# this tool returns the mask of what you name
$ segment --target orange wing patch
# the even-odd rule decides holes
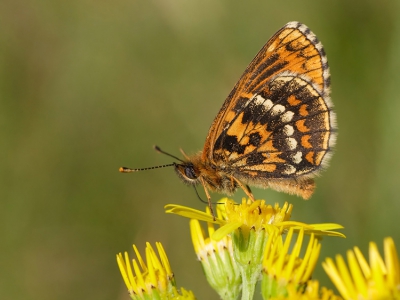
[[[310,130],[305,124],[306,119],[302,119],[295,122],[296,126],[299,131],[304,133],[305,132],[311,131]]]
[[[302,102],[301,100],[295,99],[297,98],[293,95],[291,95],[290,97],[289,95],[287,102],[288,100],[288,103],[292,106],[296,106]]]

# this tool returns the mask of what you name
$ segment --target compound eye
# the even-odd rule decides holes
[[[185,169],[185,174],[187,178],[192,179],[197,179],[197,177],[194,170],[193,166],[186,166]]]

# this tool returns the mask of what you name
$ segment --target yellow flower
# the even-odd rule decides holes
[[[310,279],[317,263],[320,251],[321,245],[317,239],[311,234],[305,253],[300,256],[304,237],[304,229],[301,228],[296,242],[292,245],[292,239],[295,228],[291,227],[287,235],[284,243],[278,229],[270,232],[270,236],[266,246],[263,261],[263,277],[261,289],[264,299],[287,300],[337,300],[342,299],[323,287],[320,291],[318,281],[311,281]],[[289,248],[292,248],[290,255]]]
[[[323,266],[328,275],[335,285],[344,299],[355,299],[359,300],[366,299],[400,299],[400,267],[397,252],[392,238],[389,237],[384,240],[384,260],[382,259],[375,243],[371,242],[369,246],[369,265],[359,249],[355,246],[354,251],[350,250],[347,253],[347,257],[349,269],[347,267],[341,254],[336,256],[336,266],[331,258],[326,259]]]
[[[149,243],[146,243],[146,259],[147,265],[144,261],[135,245],[132,245],[137,258],[132,260],[132,266],[127,252],[124,253],[124,257],[120,252],[117,256],[117,262],[124,281],[128,289],[128,291],[132,299],[136,300],[153,299],[195,299],[193,293],[182,288],[179,294],[176,286],[174,276],[167,257],[161,243],[156,243],[159,257],[155,252]]]
[[[242,282],[239,269],[233,257],[232,241],[230,236],[226,236],[219,241],[215,241],[210,238],[214,231],[214,226],[210,223],[208,223],[208,235],[205,234],[198,220],[192,219],[190,222],[191,235],[194,248],[198,258],[202,265],[206,278],[210,285],[219,295],[223,299],[237,299],[241,291],[241,284]]]
[[[291,252],[289,255],[289,249],[292,243],[294,229],[292,227],[289,231],[284,243],[278,229],[271,231],[269,237],[265,250],[263,260],[263,270],[262,293],[265,298],[278,295],[283,295],[287,294],[287,289],[289,284],[295,286],[297,290],[303,286],[311,277],[318,259],[321,245],[312,233],[306,250],[302,258],[300,255],[304,236],[304,229],[300,230],[297,240],[294,244]]]

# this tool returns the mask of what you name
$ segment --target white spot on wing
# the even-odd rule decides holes
[[[294,129],[293,126],[289,125],[285,125],[283,129],[284,134],[288,136],[290,136],[294,133]]]
[[[283,173],[290,175],[288,174],[292,174],[296,172],[296,168],[294,166],[287,164],[286,165],[286,169]]]
[[[303,152],[299,151],[293,156],[292,157],[293,162],[297,164],[301,162],[302,160],[302,153]]]
[[[264,104],[264,106],[266,110],[270,110],[273,106],[273,102],[269,99],[267,99]]]
[[[273,105],[271,113],[273,116],[276,115],[283,113],[285,111],[285,107],[282,105],[278,104],[274,106]]]
[[[291,111],[289,111],[285,112],[285,113],[281,115],[281,121],[286,123],[291,121],[294,115],[295,114]]]
[[[261,96],[262,95],[257,95],[254,100],[254,104],[256,105],[260,105],[264,106],[265,111],[266,111],[270,110],[273,106],[273,102],[269,99],[266,99]]]
[[[254,99],[254,103],[257,105],[262,105],[264,103],[265,99],[260,95],[256,95]]]
[[[287,144],[290,150],[292,150],[296,148],[297,147],[297,143],[296,139],[292,138],[288,138],[286,139],[287,143]]]

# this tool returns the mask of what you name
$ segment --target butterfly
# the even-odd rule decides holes
[[[289,22],[272,36],[255,57],[246,69],[223,104],[210,128],[202,151],[190,156],[182,152],[186,159],[182,159],[169,155],[181,161],[166,166],[174,166],[177,174],[186,183],[192,185],[202,184],[212,212],[210,191],[231,195],[240,187],[252,201],[254,197],[249,186],[268,188],[300,196],[305,199],[310,198],[315,188],[314,178],[326,166],[336,139],[336,122],[330,98],[330,76],[328,63],[323,46],[307,26],[298,22]],[[122,167],[120,172],[131,172],[141,170]]]

